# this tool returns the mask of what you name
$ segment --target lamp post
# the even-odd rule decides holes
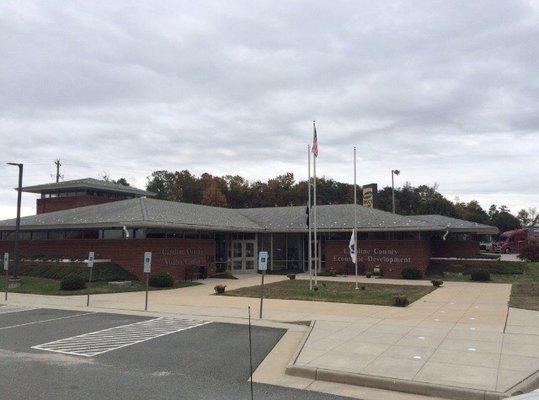
[[[17,200],[17,210],[16,227],[14,249],[14,262],[12,276],[14,280],[18,278],[17,273],[18,275],[19,260],[18,247],[20,227],[20,222],[21,200],[22,189],[23,169],[23,163],[13,163],[11,162],[7,165],[18,166],[19,170],[18,188],[17,189],[18,193]]]
[[[391,170],[392,189],[392,211],[395,215],[396,211],[395,202],[395,196],[394,179],[394,175],[398,175],[397,176],[401,173],[400,172],[399,170]]]

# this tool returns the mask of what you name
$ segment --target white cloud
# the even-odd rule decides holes
[[[305,178],[305,148],[310,139],[312,119],[317,119],[320,143],[319,173],[351,182],[351,151],[356,144],[360,156],[359,180],[388,185],[391,167],[403,170],[400,180],[417,184],[438,182],[442,193],[465,200],[478,199],[485,208],[494,202],[516,208],[539,206],[539,182],[536,159],[539,148],[539,78],[535,70],[539,52],[539,9],[537,1],[322,2],[200,2],[96,2],[66,1],[44,2],[36,1],[3,1],[0,5],[0,149],[0,218],[14,216],[16,169],[2,165],[4,161],[25,161],[25,185],[50,181],[55,158],[63,159],[65,180],[97,175],[105,171],[115,177],[123,176],[141,187],[154,169],[188,169],[216,174],[240,173],[250,179],[264,179],[289,170]],[[33,213],[34,196],[24,194],[24,213]]]

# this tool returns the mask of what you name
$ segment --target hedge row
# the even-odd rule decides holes
[[[87,281],[89,273],[89,269],[83,264],[44,262],[42,263],[22,263],[20,274],[29,276],[53,279],[60,280],[70,275],[82,276]],[[93,268],[92,281],[101,281],[132,280],[138,279],[133,275],[117,264],[111,263],[96,263]]]
[[[442,272],[453,273],[461,273],[465,275],[471,274],[475,270],[479,269],[487,271],[492,274],[506,274],[508,275],[523,274],[526,268],[526,264],[518,261],[487,261],[479,265],[477,262],[473,262],[467,263],[466,260],[450,261],[445,261],[441,262],[437,261],[431,261],[431,265],[429,267],[428,274],[438,274]]]

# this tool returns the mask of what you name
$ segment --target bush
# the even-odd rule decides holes
[[[443,285],[443,281],[438,279],[433,279],[435,280],[431,280],[432,285],[437,288],[442,286]]]
[[[169,273],[165,272],[158,272],[150,275],[149,281],[149,285],[153,287],[173,287],[174,285],[174,279]]]
[[[73,274],[74,275],[69,275],[63,278],[60,283],[60,289],[68,291],[84,289],[86,286],[85,280],[82,276]]]
[[[406,307],[409,303],[409,302],[406,296],[402,295],[394,297],[394,305],[400,307]]]
[[[235,276],[229,271],[225,271],[225,272],[215,274],[211,276],[211,278],[218,279],[228,279],[235,280],[239,279]]]
[[[518,258],[529,261],[534,262],[539,262],[539,241],[536,240],[528,242],[524,247],[523,246],[519,253]]]
[[[337,274],[336,270],[332,269],[328,269],[330,270],[321,271],[316,274],[319,276],[333,277],[337,276]]]
[[[225,293],[226,285],[223,285],[219,284],[214,287],[214,290],[216,294],[223,294]]]
[[[402,270],[401,274],[404,279],[416,280],[421,279],[423,275],[422,274],[418,269],[414,268],[406,268]]]
[[[50,262],[24,262],[21,266],[20,275],[29,276],[60,280],[69,275],[79,275],[88,281],[89,269],[85,263],[78,263],[72,262],[68,263]],[[95,263],[93,268],[92,279],[93,282],[102,281],[106,282],[111,281],[136,280],[136,277],[117,264],[106,262],[104,263]]]
[[[472,281],[478,281],[483,282],[490,281],[490,275],[489,271],[483,269],[479,269],[473,271],[470,276]]]
[[[368,272],[365,274],[366,278],[371,278],[372,274],[371,272]]]
[[[294,274],[288,274],[287,276],[290,280],[294,280],[296,279],[296,275]]]

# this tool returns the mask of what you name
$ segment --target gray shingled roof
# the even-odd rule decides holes
[[[445,216],[432,214],[434,215],[421,215],[413,216],[412,218],[432,224],[442,226],[453,232],[465,232],[489,234],[495,234],[499,233],[498,228],[493,226],[482,224],[477,223]]]
[[[21,218],[21,229],[35,230],[40,229],[59,229],[97,227],[167,227],[183,229],[194,229],[252,231],[261,230],[255,223],[231,209],[213,207],[143,198],[131,199],[34,215]],[[0,221],[0,229],[12,229],[15,225],[15,218],[10,220]]]
[[[291,207],[277,207],[242,209],[236,210],[241,214],[249,218],[268,231],[279,232],[306,231],[306,206],[293,206]],[[357,225],[359,231],[425,231],[440,230],[437,226],[409,217],[356,205],[357,215]],[[340,205],[323,205],[317,206],[317,227],[322,231],[352,230],[354,223],[354,204],[342,204]],[[314,219],[310,222],[314,225]]]
[[[39,193],[45,192],[47,193],[64,191],[69,190],[75,191],[78,190],[89,189],[100,190],[109,192],[151,197],[155,195],[154,193],[143,190],[137,188],[91,178],[84,178],[75,180],[63,181],[61,182],[22,187],[22,192]]]
[[[240,209],[231,209],[151,199],[143,197],[41,214],[21,218],[21,228],[29,230],[48,229],[63,229],[101,227],[132,227],[192,229],[218,231],[259,232],[303,232],[307,230],[305,206]],[[359,231],[441,231],[446,230],[462,232],[492,233],[497,228],[451,218],[438,216],[403,216],[357,205],[357,223]],[[317,206],[319,231],[340,231],[353,229],[354,219],[354,204]],[[0,230],[12,230],[15,225],[15,219],[0,221]]]

